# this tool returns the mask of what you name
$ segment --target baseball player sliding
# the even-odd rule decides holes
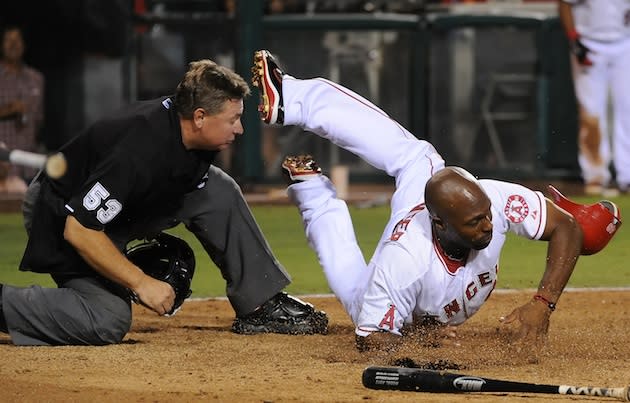
[[[495,288],[501,249],[509,231],[530,239],[549,241],[545,270],[537,291],[531,299],[505,317],[504,322],[518,324],[518,337],[527,341],[543,341],[548,329],[549,319],[582,251],[593,253],[605,246],[620,224],[618,209],[611,203],[566,208],[575,210],[575,218],[539,193],[517,184],[493,180],[478,180],[462,168],[448,167],[430,143],[418,139],[371,102],[344,87],[322,78],[301,80],[283,73],[269,51],[256,51],[253,82],[261,91],[260,111],[263,120],[270,124],[296,125],[316,134],[353,153],[395,178],[396,188],[391,201],[391,215],[371,260],[366,263],[357,242],[346,203],[336,197],[335,188],[311,156],[286,157],[282,166],[290,182],[289,195],[301,214],[307,237],[322,266],[330,287],[342,304],[356,326],[357,347],[362,350],[378,349],[399,339],[405,325],[428,317],[445,325],[459,325],[477,312]],[[592,245],[583,245],[583,231],[597,233]],[[577,213],[585,209],[598,213],[581,215]]]
[[[606,189],[611,180],[609,165],[612,159],[616,174],[616,179],[619,190],[626,194],[630,185],[630,165],[627,160],[630,150],[630,80],[627,73],[630,68],[630,0],[558,0],[560,20],[567,35],[573,55],[572,60],[572,70],[576,96],[579,104],[579,149],[578,158],[587,194],[617,193],[615,189]],[[613,111],[613,152],[608,137],[607,112],[609,90],[611,91]]]

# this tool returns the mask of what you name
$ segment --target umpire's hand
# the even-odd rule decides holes
[[[172,310],[175,299],[175,293],[172,287],[167,283],[153,278],[153,277],[143,274],[143,277],[140,283],[133,290],[139,300],[142,304],[160,315],[164,315]]]

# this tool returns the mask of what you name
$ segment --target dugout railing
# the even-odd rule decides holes
[[[433,142],[449,164],[463,165],[479,175],[512,178],[577,178],[576,112],[566,42],[555,17],[543,15],[452,15],[440,12],[417,14],[295,14],[263,15],[260,9],[239,4],[235,18],[217,19],[216,15],[198,15],[192,22],[181,15],[144,15],[135,19],[134,26],[149,27],[143,32],[136,29],[129,57],[129,97],[134,98],[153,96],[142,89],[161,90],[153,83],[168,72],[151,77],[146,68],[159,55],[181,62],[171,71],[176,79],[188,60],[204,55],[233,65],[244,77],[250,77],[251,57],[254,50],[263,47],[273,50],[290,73],[300,77],[323,76],[340,82],[372,100],[417,135]],[[315,153],[325,167],[341,164],[349,167],[351,179],[357,181],[379,181],[388,179],[355,157],[295,128],[270,128],[261,125],[256,110],[257,100],[253,97],[247,101],[244,119],[247,135],[242,138],[228,165],[234,175],[253,182],[273,182],[279,180],[277,164],[283,154],[307,151]],[[158,41],[152,41],[149,34],[156,23],[170,31]],[[147,57],[148,48],[157,55]],[[175,54],[165,52],[170,47]]]

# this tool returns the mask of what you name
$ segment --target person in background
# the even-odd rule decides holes
[[[37,144],[37,135],[42,125],[44,119],[43,106],[44,86],[45,82],[43,75],[35,69],[25,64],[23,58],[25,50],[25,43],[22,30],[15,26],[8,26],[2,32],[2,57],[0,61],[0,140],[10,149],[19,149],[27,151],[35,151]],[[10,169],[10,174],[18,176],[29,181],[35,174],[34,170],[13,165]]]
[[[630,185],[630,108],[630,80],[628,73],[630,66],[630,2],[623,0],[558,0],[559,17],[570,44],[573,78],[579,111],[578,158],[585,187],[584,192],[589,195],[597,195],[614,196],[620,192],[627,193]],[[611,95],[613,114],[612,147],[609,141],[607,119],[609,90]],[[615,171],[618,190],[611,187],[612,177],[609,167],[612,160]]]

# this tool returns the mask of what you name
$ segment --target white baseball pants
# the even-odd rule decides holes
[[[601,135],[599,150],[601,163],[596,160],[587,157],[587,153],[580,149],[578,156],[583,178],[586,183],[603,181],[606,185],[611,177],[608,167],[612,159],[617,175],[617,182],[622,186],[630,185],[630,163],[627,158],[630,154],[630,99],[628,95],[630,91],[630,37],[622,41],[608,43],[594,41],[583,38],[584,43],[591,51],[588,56],[593,62],[593,66],[588,67],[580,66],[573,59],[573,74],[576,96],[580,105],[588,116],[595,117],[599,122],[599,131]],[[609,89],[612,96],[613,119],[612,148],[608,137],[607,110]]]
[[[360,157],[368,163],[395,178],[396,188],[391,201],[391,215],[372,259],[377,256],[381,245],[390,235],[394,225],[414,206],[424,201],[424,186],[433,173],[444,167],[444,162],[431,144],[418,139],[371,102],[348,89],[325,79],[300,80],[285,75],[282,87],[285,111],[284,125],[297,125],[326,139]],[[350,215],[346,203],[336,197],[335,189],[327,177],[322,177],[289,186],[289,195],[299,209],[309,243],[316,253],[330,287],[356,324],[364,293],[373,271],[372,266],[367,264],[357,243]]]

